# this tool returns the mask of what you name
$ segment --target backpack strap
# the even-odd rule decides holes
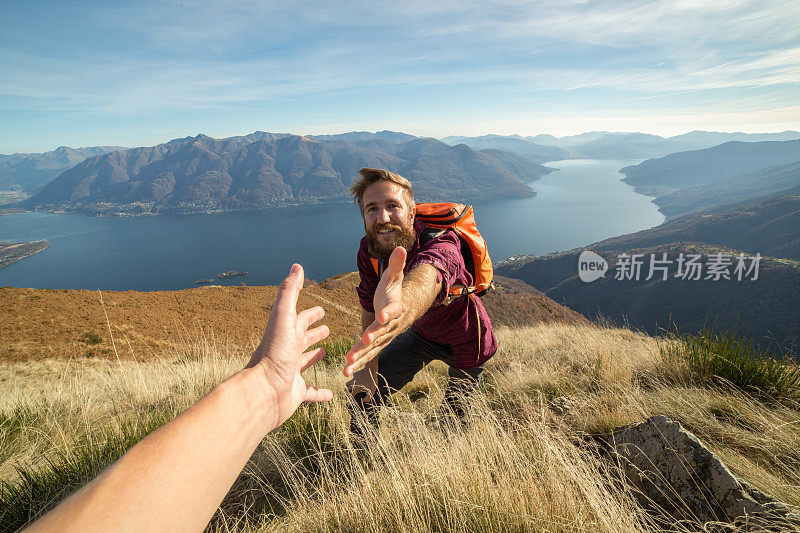
[[[480,315],[475,297],[474,291],[469,294],[469,298],[472,302],[475,310],[477,322],[477,331],[478,337],[477,341],[478,351],[476,357],[476,363],[480,359],[482,350],[481,337],[481,320]]]
[[[371,262],[376,273],[379,279],[380,279],[382,275],[384,270],[384,266],[380,260],[375,258],[371,258]]]

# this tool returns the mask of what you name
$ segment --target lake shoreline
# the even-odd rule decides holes
[[[0,271],[0,286],[64,289],[148,290],[176,290],[194,287],[197,280],[213,278],[219,273],[234,270],[248,272],[245,284],[255,286],[279,284],[294,261],[304,266],[307,278],[322,279],[355,269],[355,257],[364,228],[357,204],[345,199],[322,204],[211,214],[165,214],[119,217],[34,211],[0,217],[0,234],[5,241],[49,240],[48,252]],[[520,254],[543,254],[568,249],[658,225],[665,219],[650,199],[634,192],[633,187],[620,181],[618,170],[629,160],[566,160],[549,164],[560,169],[531,182],[531,197],[473,202],[476,222],[489,247],[493,262]]]

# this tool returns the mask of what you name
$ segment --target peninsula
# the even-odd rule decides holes
[[[13,243],[11,242],[0,242],[0,268],[3,268],[26,257],[33,255],[44,250],[49,246],[49,242],[45,240],[40,241],[20,242]]]

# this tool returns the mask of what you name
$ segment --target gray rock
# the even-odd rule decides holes
[[[689,519],[701,524],[710,523],[705,529],[712,531],[751,531],[756,528],[763,530],[773,527],[789,527],[788,531],[799,530],[789,507],[756,490],[734,476],[721,461],[694,436],[679,424],[659,414],[644,422],[616,428],[609,438],[610,457],[616,461],[628,480],[637,490],[637,496],[644,505],[676,520]]]

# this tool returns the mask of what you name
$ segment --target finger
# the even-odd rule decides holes
[[[365,346],[373,345],[388,335],[395,336],[399,323],[397,319],[393,319],[384,324],[380,324],[376,320],[375,327],[367,329],[361,339]]]
[[[301,311],[297,316],[297,323],[301,326],[303,330],[307,329],[310,325],[318,321],[324,317],[325,313],[324,309],[320,306],[315,306],[315,307]]]
[[[303,344],[303,348],[304,350],[313,345],[327,338],[330,333],[329,329],[327,325],[323,325],[308,331],[305,334]]]
[[[349,377],[355,371],[370,361],[380,353],[384,346],[375,346],[354,354],[349,354],[346,356],[347,364],[344,371],[345,375]]]
[[[273,309],[273,312],[284,313],[295,313],[297,300],[301,289],[303,285],[304,273],[301,265],[294,263],[289,274],[280,285]]]
[[[304,401],[311,402],[325,402],[329,401],[333,398],[333,394],[331,390],[327,389],[319,389],[315,387],[311,386],[307,386],[306,395]]]
[[[361,342],[364,346],[368,346],[387,326],[384,324],[382,324],[376,320],[366,328],[361,338]]]
[[[346,358],[349,360],[351,356],[365,350],[371,349],[375,347],[382,347],[388,344],[387,339],[390,340],[397,336],[397,331],[399,322],[395,320],[383,325],[370,326],[365,332],[361,339],[354,344],[346,354]]]
[[[301,355],[301,361],[300,372],[304,371],[319,361],[325,356],[326,352],[324,347],[319,347],[315,349],[308,351]]]
[[[387,324],[391,319],[396,318],[401,315],[402,309],[402,305],[398,302],[392,302],[385,306],[377,316],[377,322],[383,325]]]
[[[346,377],[350,377],[356,372],[362,369],[368,363],[373,359],[379,354],[380,350],[370,350],[358,358],[354,360],[349,362],[345,367],[343,372]]]

